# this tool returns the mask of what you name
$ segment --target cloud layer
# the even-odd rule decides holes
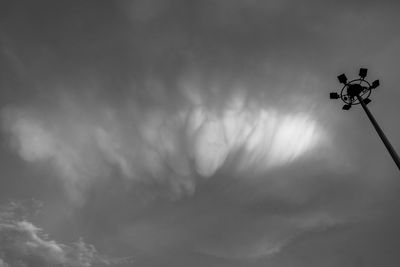
[[[81,239],[73,244],[67,245],[49,239],[47,235],[42,230],[23,218],[26,214],[19,212],[25,208],[16,202],[12,202],[0,207],[0,266],[15,266],[17,267],[28,266],[32,267],[37,266],[54,266],[65,265],[79,267],[91,267],[94,263],[108,265],[132,260],[131,258],[121,259],[112,259],[98,253],[94,246],[86,243]]]
[[[2,115],[4,129],[10,133],[13,146],[24,160],[34,163],[50,164],[63,181],[72,198],[81,201],[85,188],[97,180],[109,177],[113,169],[128,180],[145,183],[164,183],[177,196],[194,192],[197,177],[210,178],[219,169],[230,160],[235,160],[237,164],[230,166],[240,172],[252,171],[265,172],[271,168],[286,165],[319,145],[324,135],[323,130],[309,112],[295,113],[281,111],[273,108],[263,108],[252,103],[246,103],[243,97],[233,96],[232,102],[228,102],[225,107],[207,108],[203,105],[188,105],[183,102],[180,108],[168,113],[156,108],[147,111],[139,110],[135,106],[105,107],[98,105],[87,108],[82,107],[85,103],[73,103],[66,101],[60,104],[59,109],[51,114],[33,109],[13,108],[3,109]]]
[[[23,218],[1,224],[6,237],[21,236],[21,242],[5,254],[0,255],[2,265],[16,264],[17,260],[42,262],[40,266],[74,259],[77,266],[88,263],[94,249],[86,243],[66,244],[46,238],[36,225],[40,225],[59,240],[66,240],[76,233],[95,244],[99,250],[124,255],[139,250],[138,266],[310,266],[354,266],[354,255],[389,259],[387,253],[389,247],[396,247],[398,198],[397,171],[360,110],[342,113],[338,104],[328,100],[328,92],[339,87],[335,76],[343,71],[350,77],[356,76],[358,67],[370,68],[369,77],[382,79],[382,91],[377,91],[370,106],[396,147],[397,120],[397,87],[398,43],[398,4],[393,2],[353,1],[225,1],[141,0],[112,2],[99,0],[79,2],[29,1],[0,2],[0,75],[1,135],[0,158],[3,163],[0,185],[0,197],[42,198],[46,201],[45,216],[38,222]],[[88,256],[78,261],[78,253]]]

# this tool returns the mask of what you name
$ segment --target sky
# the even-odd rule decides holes
[[[329,92],[341,90],[336,76],[344,72],[350,78],[357,78],[359,67],[369,68],[367,80],[380,79],[381,86],[373,91],[369,107],[381,125],[395,149],[400,150],[398,67],[400,60],[399,3],[395,1],[365,1],[221,0],[41,1],[0,1],[0,267],[23,267],[71,266],[80,267],[115,266],[271,267],[396,266],[400,265],[400,255],[397,250],[400,244],[400,183],[398,171],[360,106],[355,106],[349,111],[342,111],[342,102],[329,100]]]

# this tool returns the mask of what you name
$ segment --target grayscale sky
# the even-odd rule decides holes
[[[400,22],[398,1],[368,1],[210,0],[194,1],[172,0],[109,1],[13,1],[0,2],[0,267],[93,266],[196,267],[239,266],[266,267],[400,266],[400,174],[359,105],[346,112],[341,110],[342,103],[328,99],[329,92],[341,89],[336,76],[345,72],[349,78],[357,77],[359,67],[369,68],[368,80],[380,79],[381,85],[373,94],[369,106],[396,149],[400,150],[399,102]]]

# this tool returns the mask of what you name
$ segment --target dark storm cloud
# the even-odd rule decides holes
[[[13,151],[32,169],[38,166],[45,182],[30,182],[48,201],[48,218],[42,221],[56,232],[80,231],[96,240],[106,251],[140,251],[144,256],[138,260],[143,266],[237,264],[249,263],[257,266],[267,259],[272,264],[287,266],[320,244],[325,236],[334,242],[333,247],[344,245],[339,234],[331,236],[331,231],[360,227],[361,231],[351,231],[355,238],[365,239],[364,233],[388,224],[382,219],[368,224],[370,218],[394,212],[384,206],[395,197],[394,170],[369,127],[358,112],[339,114],[337,103],[328,104],[327,93],[337,87],[335,76],[343,71],[354,75],[359,66],[371,66],[370,73],[384,79],[386,93],[376,92],[376,108],[383,125],[393,125],[397,111],[394,100],[399,93],[388,88],[396,85],[397,75],[393,69],[399,58],[397,48],[399,37],[396,30],[398,5],[383,1],[379,5],[373,2],[269,1],[149,1],[92,2],[23,2],[2,4],[0,20],[2,130],[7,146],[2,153]],[[73,208],[40,187],[53,178],[65,188]],[[392,127],[388,135],[398,137],[399,127]],[[334,255],[341,262],[354,261],[346,256]],[[317,263],[322,257],[313,255]],[[61,214],[64,209],[72,212]],[[305,259],[301,264],[310,265]]]

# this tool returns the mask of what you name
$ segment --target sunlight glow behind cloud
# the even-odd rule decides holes
[[[196,126],[190,131],[196,133],[194,140],[196,140],[194,151],[195,155],[197,171],[204,176],[211,176],[225,161],[229,154],[242,149],[243,154],[240,161],[239,170],[250,168],[264,171],[271,167],[281,166],[289,163],[316,146],[321,139],[322,134],[315,121],[310,118],[307,114],[281,114],[271,109],[269,111],[262,109],[261,110],[252,112],[245,110],[241,110],[226,112],[223,116],[219,118],[214,114],[203,111],[197,111],[193,114],[204,114],[199,124],[199,115],[195,115],[190,119],[195,122],[191,124]]]
[[[283,112],[273,108],[253,107],[244,104],[243,98],[236,97],[224,107],[213,110],[201,105],[197,105],[170,113],[155,109],[144,112],[133,107],[126,107],[142,114],[139,119],[124,114],[131,114],[124,109],[120,111],[115,108],[94,107],[88,110],[85,106],[77,109],[77,103],[63,105],[51,116],[41,116],[39,112],[13,108],[3,109],[3,124],[13,138],[14,147],[22,158],[29,162],[50,162],[58,172],[72,198],[81,202],[84,189],[93,181],[100,177],[107,177],[113,167],[128,179],[140,182],[161,183],[168,185],[176,197],[184,193],[191,193],[195,190],[196,176],[209,178],[233,157],[237,160],[232,170],[243,172],[250,170],[260,172],[288,164],[315,148],[321,141],[323,131],[309,113],[297,113]],[[78,119],[75,114],[81,114]]]

